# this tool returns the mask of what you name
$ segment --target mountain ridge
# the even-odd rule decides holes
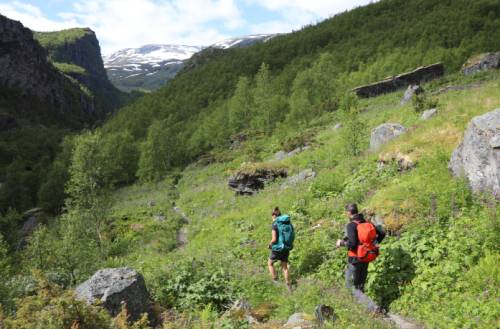
[[[236,48],[245,48],[261,42],[265,42],[281,34],[257,34],[225,39],[206,47],[197,46],[166,44],[149,44],[136,48],[127,48],[119,50],[108,55],[103,56],[104,65],[110,79],[119,90],[128,91],[136,89],[152,91],[159,88],[171,79],[185,67],[186,62],[196,54],[214,49],[221,50],[226,50]]]
[[[88,28],[75,28],[58,31],[50,32],[35,32],[34,35],[37,40],[48,52],[49,59],[56,64],[63,64],[58,66],[63,69],[66,74],[72,77],[89,89],[96,98],[96,102],[100,112],[105,113],[112,112],[124,104],[124,96],[108,79],[101,54],[99,42],[94,31]],[[65,65],[64,64],[69,64],[81,67],[84,71],[74,67]]]

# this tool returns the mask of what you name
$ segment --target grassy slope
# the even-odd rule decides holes
[[[45,48],[57,47],[62,45],[66,43],[71,43],[87,35],[94,34],[91,30],[87,28],[73,28],[60,31],[50,32],[34,32],[35,39]]]
[[[474,80],[486,80],[479,88],[449,92],[439,95],[439,115],[428,121],[421,121],[410,105],[399,106],[400,92],[362,101],[364,129],[367,133],[374,127],[385,122],[399,122],[410,128],[410,133],[385,146],[379,153],[398,152],[410,155],[417,163],[417,169],[401,174],[393,172],[378,174],[376,170],[377,154],[369,154],[347,161],[341,154],[340,132],[330,128],[336,121],[335,115],[318,120],[319,126],[313,149],[280,162],[293,173],[312,166],[319,174],[314,182],[282,190],[279,182],[270,185],[262,192],[252,197],[237,197],[226,187],[229,174],[248,160],[246,150],[234,151],[232,161],[205,166],[193,164],[183,172],[176,192],[167,183],[148,192],[141,187],[126,188],[119,193],[115,211],[130,222],[152,224],[151,213],[145,200],[157,200],[169,218],[178,218],[168,210],[173,199],[192,218],[189,227],[189,243],[184,249],[165,254],[173,246],[170,239],[166,249],[148,242],[127,263],[141,269],[146,276],[162,267],[174,266],[179,259],[194,257],[209,264],[226,268],[254,306],[271,303],[276,305],[271,318],[283,320],[294,311],[312,312],[315,304],[324,303],[333,305],[339,315],[338,327],[366,328],[370,319],[362,315],[362,310],[355,306],[336,280],[341,276],[341,272],[329,273],[329,268],[340,268],[344,262],[343,255],[333,249],[333,240],[341,236],[345,220],[342,215],[342,203],[348,200],[354,200],[384,216],[389,226],[395,229],[412,230],[410,223],[424,223],[428,220],[421,215],[430,205],[430,195],[438,192],[437,211],[441,216],[448,216],[451,194],[459,190],[460,185],[450,175],[447,168],[449,156],[458,143],[470,118],[500,106],[500,80],[498,72],[476,76]],[[298,234],[296,247],[291,257],[292,270],[298,289],[289,297],[284,288],[270,285],[265,264],[270,230],[269,212],[276,204],[292,215]],[[261,159],[268,159],[280,148],[276,139],[258,140]],[[467,79],[451,76],[423,87],[433,90],[447,83],[468,83]],[[159,228],[146,231],[149,241],[155,241],[166,234]],[[433,319],[428,319],[420,313],[408,313],[433,327],[437,327]],[[397,208],[399,216],[396,224],[391,213]],[[140,197],[140,207],[128,203]],[[168,225],[179,228],[178,219]],[[386,325],[376,321],[370,328]],[[331,194],[320,194],[325,189]],[[439,319],[440,311],[434,310]],[[311,229],[318,224],[320,229]]]

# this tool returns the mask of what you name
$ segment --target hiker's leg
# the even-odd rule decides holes
[[[286,283],[288,286],[290,282],[289,279],[289,269],[288,262],[282,261],[281,260],[281,264],[284,277]]]
[[[364,291],[364,286],[366,279],[367,275],[368,263],[361,263],[361,262],[354,265],[353,279],[353,283],[355,288],[361,291]]]
[[[268,260],[268,268],[273,280],[277,280],[277,274],[273,265],[273,261],[270,257]]]
[[[359,270],[360,270],[359,286],[358,290],[359,289],[364,292],[364,287],[366,282],[368,271],[368,263],[362,263],[359,265],[361,265]]]
[[[346,288],[348,289],[352,289],[353,285],[353,279],[355,268],[353,264],[348,263],[346,269],[345,274],[345,278]]]

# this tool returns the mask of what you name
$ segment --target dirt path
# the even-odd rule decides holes
[[[416,324],[405,318],[401,316],[396,314],[389,313],[388,312],[386,320],[391,322],[399,329],[424,329],[425,327]]]
[[[177,247],[178,248],[183,248],[188,242],[188,230],[186,226],[188,224],[191,222],[189,217],[179,208],[179,207],[175,206],[171,209],[179,215],[180,215],[183,221],[183,225],[177,233],[176,235]]]
[[[387,313],[383,320],[389,322],[394,325],[399,329],[423,329],[426,327],[416,324],[409,319],[403,317],[397,314]],[[362,292],[358,290],[354,290],[352,293],[354,298],[357,303],[362,305],[370,312],[378,312],[381,308],[370,298]]]

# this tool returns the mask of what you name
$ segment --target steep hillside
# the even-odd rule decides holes
[[[32,32],[20,23],[9,19],[4,16],[0,16],[0,41],[2,45],[2,58],[0,74],[0,82],[2,93],[2,99],[5,103],[12,102],[17,108],[5,109],[6,114],[32,119],[36,115],[56,118],[67,124],[72,122],[77,126],[82,124],[81,120],[90,119],[95,107],[92,97],[80,90],[79,85],[67,78],[52,65],[47,59],[47,51],[34,41]],[[28,97],[27,103],[34,99],[41,101],[40,110],[31,110],[28,104],[23,104],[22,96]],[[13,102],[14,98],[21,103]]]
[[[53,32],[34,32],[35,38],[42,46],[48,50],[49,58],[61,71],[75,79],[87,88],[94,95],[99,111],[106,113],[112,112],[119,107],[124,105],[126,99],[126,95],[117,90],[108,79],[101,55],[99,43],[94,32],[87,28],[76,28]]]
[[[21,211],[27,210],[39,203],[38,191],[57,152],[64,136],[92,126],[104,118],[106,113],[123,103],[132,96],[121,95],[108,81],[103,66],[97,40],[93,32],[85,29],[74,29],[59,33],[35,34],[44,47],[34,39],[33,32],[24,27],[21,23],[0,15],[0,156],[0,211],[4,212],[9,208]]]
[[[340,97],[350,88],[424,65],[442,61],[449,72],[457,70],[470,54],[499,49],[499,3],[493,0],[467,1],[445,1],[423,0],[409,2],[400,0],[384,0],[340,15],[292,34],[278,36],[266,42],[242,49],[232,49],[228,51],[213,51],[202,56],[194,56],[183,71],[165,87],[125,108],[107,125],[107,129],[117,131],[127,129],[139,140],[146,137],[148,127],[156,120],[168,120],[168,125],[176,141],[172,143],[177,155],[173,165],[185,163],[214,147],[227,144],[231,134],[249,128],[253,130],[273,130],[281,123],[288,120],[287,125],[298,123],[293,113],[303,112],[298,117],[307,117],[308,107],[320,112],[334,109]],[[233,94],[240,78],[245,77],[251,79],[240,85],[253,92],[262,63],[266,63],[263,78],[262,100],[254,110],[270,113],[269,128],[262,123],[248,121],[239,127],[233,122],[228,123],[226,119],[231,111],[229,99]],[[311,76],[314,70],[318,75],[323,71],[325,81],[316,81]],[[129,120],[133,116],[140,117],[140,120]],[[295,104],[286,101],[291,96]]]

